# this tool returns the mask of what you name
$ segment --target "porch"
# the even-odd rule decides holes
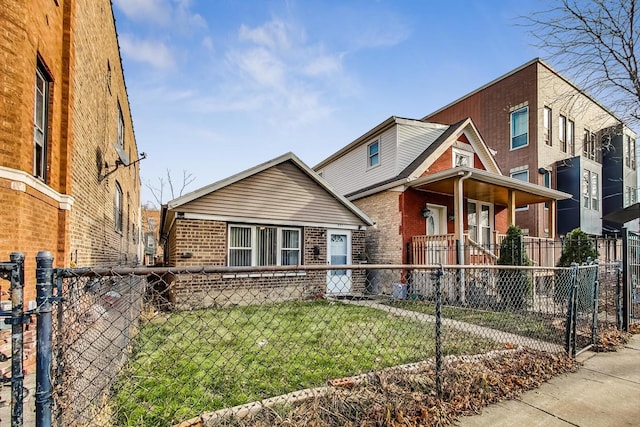
[[[458,253],[457,240],[454,233],[430,236],[426,235],[412,236],[410,250],[412,264],[423,265],[495,265],[500,256],[501,245],[506,235],[495,231],[491,244],[481,244],[470,238],[469,233],[464,232],[462,247],[463,260],[460,262]],[[522,241],[523,249],[535,267],[554,267],[560,257],[562,246],[561,241],[553,239],[539,237],[523,236]]]
[[[545,203],[549,236],[542,237],[522,236],[523,248],[535,267],[554,267],[561,254],[561,241],[556,238],[556,201],[570,197],[569,194],[517,179],[467,167],[458,167],[424,176],[413,181],[410,186],[414,192],[412,196],[415,204],[423,203],[424,208],[420,213],[426,221],[425,235],[415,227],[405,233],[405,243],[410,246],[407,250],[408,261],[415,264],[478,265],[495,265],[500,256],[500,247],[505,237],[508,226],[515,223],[515,211],[527,206]]]

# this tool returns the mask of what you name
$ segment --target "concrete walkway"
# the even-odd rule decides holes
[[[446,318],[442,318],[442,326],[449,327],[461,331],[488,338],[501,343],[519,345],[538,350],[557,353],[564,352],[564,346],[527,337],[470,323],[455,320]],[[400,317],[405,317],[428,323],[435,323],[436,319],[435,316],[414,311],[403,309],[389,305],[367,300],[341,300],[341,302],[378,309]]]
[[[456,425],[463,427],[492,426],[555,426],[561,427],[572,426],[588,427],[615,426],[640,426],[640,335],[635,335],[625,347],[617,352],[605,353],[584,352],[576,358],[583,365],[577,372],[556,377],[541,386],[522,395],[517,399],[503,402],[484,408],[481,414],[461,418]]]

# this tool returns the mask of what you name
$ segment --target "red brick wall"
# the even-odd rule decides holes
[[[114,166],[116,157],[113,144],[116,127],[114,118],[117,113],[116,97],[122,105],[126,132],[126,148],[132,160],[138,157],[117,43],[110,0],[5,1],[0,8],[0,19],[3,35],[0,40],[0,151],[0,205],[3,213],[0,217],[0,261],[8,261],[10,252],[19,251],[25,255],[25,306],[35,299],[35,256],[41,250],[52,251],[55,267],[69,266],[73,263],[82,266],[113,264],[133,261],[138,253],[139,211],[139,167],[121,168],[108,179],[99,183],[98,176],[105,161]],[[34,111],[34,85],[38,60],[42,63],[50,77],[48,111],[46,175],[44,183],[32,178],[34,167],[33,125]],[[113,207],[115,179],[119,181],[125,196],[123,233],[115,232]],[[61,195],[73,196],[74,202],[70,210],[60,204]],[[111,96],[107,97],[106,73],[108,60],[111,67]],[[7,300],[7,282],[0,284],[0,300]],[[103,158],[99,161],[98,153],[101,149]],[[53,198],[47,195],[52,190]]]
[[[480,133],[489,147],[497,150],[496,160],[504,174],[508,176],[511,168],[530,164],[530,179],[535,179],[538,162],[537,137],[537,87],[538,65],[535,63],[433,115],[425,117],[425,121],[449,124],[471,117]],[[512,151],[510,149],[510,111],[513,107],[528,101],[529,111],[529,146]],[[536,223],[535,209],[516,213],[516,221],[522,228],[529,228],[531,235],[539,235]]]

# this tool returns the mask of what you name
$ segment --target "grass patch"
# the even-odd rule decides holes
[[[538,317],[532,314],[523,314],[506,311],[489,311],[462,307],[448,306],[442,306],[442,317],[482,326],[514,334],[550,342],[564,342],[564,332],[554,328],[550,319]],[[427,314],[435,315],[435,304],[429,302],[411,301],[393,301],[392,306]]]
[[[168,425],[211,411],[310,387],[323,385],[328,379],[354,375],[386,367],[428,359],[434,355],[434,324],[394,316],[376,309],[321,300],[305,302],[293,302],[253,306],[168,313],[155,317],[141,326],[130,360],[114,390],[119,424],[128,425]],[[470,354],[497,348],[497,344],[490,340],[449,331],[458,335],[444,350],[447,354]]]

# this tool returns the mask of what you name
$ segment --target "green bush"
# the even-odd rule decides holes
[[[577,228],[567,234],[563,242],[563,246],[561,256],[557,266],[560,267],[566,267],[571,266],[572,263],[582,264],[588,261],[589,258],[593,260],[597,259],[599,255],[592,237],[580,229]]]
[[[593,238],[582,230],[576,228],[567,234],[563,242],[563,246],[560,259],[557,264],[558,267],[569,267],[572,263],[583,264],[591,260],[597,259],[599,255]],[[572,277],[570,272],[561,272],[555,275],[554,301],[559,302],[567,301]],[[585,309],[591,305],[593,289],[593,283],[591,286],[581,287],[578,296],[578,307]]]
[[[527,308],[532,289],[532,282],[530,274],[524,270],[499,270],[498,275],[497,289],[501,299],[504,308],[516,310],[523,310]],[[500,248],[500,255],[497,261],[498,266],[499,265],[531,266],[532,263],[525,251],[522,242],[523,233],[518,226],[511,225],[507,231],[506,237],[502,242]]]

